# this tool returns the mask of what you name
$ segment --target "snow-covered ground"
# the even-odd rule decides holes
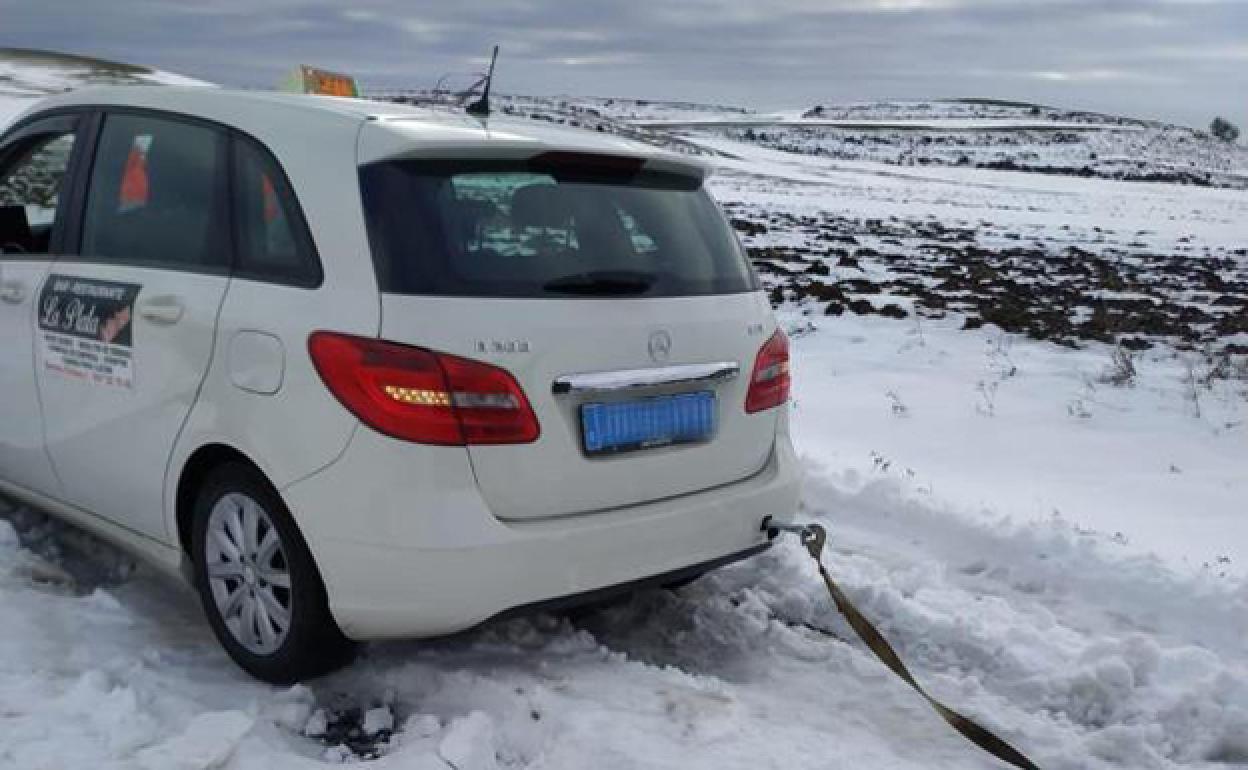
[[[1115,385],[1114,349],[1100,344],[1077,352],[988,329],[965,331],[944,322],[904,322],[851,316],[813,321],[814,329],[796,341],[798,386],[794,420],[800,446],[816,464],[855,473],[858,486],[891,476],[916,500],[935,500],[982,520],[1046,521],[1107,536],[1114,551],[1159,557],[1175,569],[1241,577],[1248,573],[1248,429],[1248,381],[1215,381],[1209,387],[1188,382],[1187,361],[1201,367],[1198,356],[1164,351],[1136,355],[1134,382]]]
[[[36,98],[88,85],[105,84],[133,84],[206,86],[206,82],[181,75],[143,67],[82,57],[31,50],[0,47],[0,127],[14,118]]]
[[[1164,339],[1142,353],[1124,354],[1113,345],[1085,341],[1077,351],[989,326],[963,330],[966,313],[922,312],[911,297],[889,295],[888,269],[871,263],[890,247],[887,235],[843,235],[867,219],[894,223],[894,230],[913,220],[975,230],[1000,249],[1015,243],[1000,234],[1022,233],[1043,272],[1050,238],[1060,246],[1077,243],[1089,252],[1080,261],[1088,265],[1095,253],[1122,246],[1119,232],[1147,254],[1183,253],[1181,259],[1202,273],[1226,257],[1226,274],[1247,278],[1248,194],[1236,191],[956,169],[921,169],[889,176],[870,164],[820,160],[714,139],[706,144],[738,158],[723,161],[715,192],[735,216],[788,214],[798,219],[793,226],[746,238],[752,247],[786,247],[828,268],[818,281],[857,286],[876,308],[892,303],[909,314],[901,321],[851,313],[825,317],[823,302],[786,299],[780,314],[798,334],[795,340],[797,383],[794,423],[800,447],[821,465],[856,470],[863,482],[883,475],[897,477],[915,493],[988,518],[1055,519],[1109,536],[1130,552],[1159,554],[1173,567],[1248,575],[1248,368],[1242,355],[1228,356],[1226,377],[1210,376],[1215,359]],[[836,236],[855,239],[855,265],[819,256]],[[1115,355],[1129,355],[1134,376],[1114,385]],[[1057,278],[1053,269],[1044,275],[1021,279],[1030,295]],[[1183,305],[1191,296],[1181,291],[1182,299],[1151,296],[1149,303]],[[1143,275],[1154,293],[1165,283],[1158,275]],[[1236,319],[1248,311],[1248,295],[1236,300]],[[802,277],[778,279],[789,290],[804,285]],[[820,217],[831,219],[839,234],[829,237]],[[921,260],[916,254],[902,263],[912,267]],[[917,250],[926,244],[891,242]]]
[[[1188,344],[1168,325],[1126,336],[1151,346],[1133,353],[1127,378],[1113,344],[1087,340],[1082,326],[1064,327],[1077,349],[995,327],[961,328],[976,314],[953,301],[939,314],[896,287],[902,266],[888,252],[918,255],[927,241],[996,251],[1020,236],[1043,261],[1071,244],[1121,264],[1129,281],[1157,282],[1152,302],[1212,307],[1215,300],[1148,268],[1147,255],[1176,255],[1220,279],[1218,295],[1238,301],[1248,226],[1248,192],[957,168],[910,168],[789,153],[694,132],[684,140],[721,154],[714,192],[745,228],[761,266],[794,342],[794,433],[808,473],[801,519],[821,522],[832,532],[828,568],[936,695],[987,723],[1048,769],[1248,767],[1248,376],[1239,354],[1211,357],[1206,338]],[[258,685],[232,666],[212,638],[192,594],[71,529],[0,502],[0,769],[310,768],[370,757],[377,768],[999,768],[964,741],[869,655],[831,606],[805,552],[789,542],[675,592],[651,591],[625,604],[568,617],[543,616],[497,623],[448,640],[369,645],[356,665],[293,690]],[[833,303],[812,294],[810,276],[844,290]],[[846,264],[820,235],[856,242]],[[892,303],[906,316],[886,318],[875,311]],[[948,231],[966,232],[966,241],[942,241]]]
[[[715,134],[794,152],[852,161],[863,160],[905,167],[944,166],[1037,172],[1068,176],[1177,182],[1247,189],[1248,146],[1219,141],[1202,132],[1183,126],[1038,105],[962,100],[820,105],[807,109],[765,113],[740,108],[616,99],[539,98],[518,96],[499,96],[502,108],[516,113],[623,134],[638,132],[641,137],[663,135],[673,144],[673,135],[692,128],[702,135]]]

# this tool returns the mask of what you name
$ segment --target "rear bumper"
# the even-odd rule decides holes
[[[615,585],[571,595],[542,600],[505,610],[490,618],[486,622],[544,612],[555,612],[607,602],[644,589],[665,587],[695,579],[706,573],[733,563],[751,558],[770,548],[774,541],[769,541],[754,546],[746,550],[658,575],[651,576]]]
[[[778,436],[772,457],[760,472],[743,481],[679,497],[611,511],[524,522],[504,522],[491,515],[476,487],[466,452],[462,449],[401,445],[361,427],[344,456],[325,470],[282,491],[312,551],[327,586],[331,610],[344,633],[355,639],[437,636],[464,630],[496,616],[533,605],[590,600],[598,593],[657,578],[663,582],[753,554],[769,542],[759,526],[766,515],[788,522],[796,511],[799,483],[798,463],[786,432]]]

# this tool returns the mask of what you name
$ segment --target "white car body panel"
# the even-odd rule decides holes
[[[798,464],[783,417],[774,454],[757,474],[740,482],[671,499],[599,513],[528,522],[505,522],[492,515],[476,488],[462,449],[398,444],[362,427],[339,463],[285,490],[284,496],[297,510],[316,511],[308,522],[309,543],[330,589],[330,608],[344,633],[356,639],[428,637],[461,631],[514,607],[590,592],[766,546],[760,523],[767,514],[788,522],[797,508]],[[365,489],[350,481],[364,473],[380,479],[411,479],[407,484],[373,484]],[[371,527],[359,527],[360,511],[367,511]],[[413,489],[424,490],[418,499],[410,493]]]
[[[178,580],[188,580],[186,554],[180,547],[140,535],[133,530],[99,515],[65,503],[58,495],[44,494],[25,486],[0,478],[0,492],[10,497],[84,529],[153,566],[161,572]]]
[[[235,448],[258,465],[278,490],[332,463],[341,454],[358,423],[323,385],[306,351],[308,334],[319,328],[331,328],[361,335],[376,336],[378,311],[375,301],[352,303],[353,294],[342,295],[326,287],[313,291],[236,278],[226,296],[217,337],[217,352],[204,388],[175,451],[166,488],[166,516],[171,533],[176,531],[176,488],[182,466],[197,449],[214,444]],[[280,341],[283,357],[280,389],[270,394],[238,386],[230,365],[230,350],[240,334],[260,333]]]
[[[522,385],[543,430],[532,445],[473,446],[469,449],[478,484],[495,516],[510,520],[536,519],[611,509],[679,495],[736,481],[759,472],[772,452],[777,422],[775,409],[748,416],[743,407],[755,354],[776,329],[767,300],[761,291],[730,295],[637,299],[476,299],[383,295],[382,337],[483,360],[510,371]],[[714,386],[681,384],[645,390],[647,396],[707,390],[717,393],[717,433],[710,442],[588,458],[581,449],[579,406],[585,403],[637,398],[633,395],[604,396],[551,393],[554,380],[563,375],[722,361],[739,364],[742,375]],[[656,363],[651,357],[648,342],[652,334],[666,331],[672,343],[668,358]],[[493,352],[492,342],[523,342],[528,352]]]
[[[796,509],[798,470],[788,433],[787,406],[747,416],[742,407],[755,354],[776,328],[763,293],[657,299],[492,299],[383,295],[378,289],[360,197],[359,166],[384,158],[447,157],[520,158],[551,150],[622,155],[643,159],[647,167],[704,176],[701,163],[625,140],[502,117],[480,119],[366,101],[201,88],[134,87],[84,90],[47,99],[34,110],[119,107],[158,110],[216,122],[249,135],[269,149],[291,181],[325,274],[319,287],[299,288],[248,279],[73,262],[0,260],[0,280],[19,275],[37,297],[41,275],[60,273],[143,285],[138,302],[174,294],[185,301],[177,324],[135,325],[135,393],[89,391],[41,374],[47,430],[35,407],[34,307],[0,304],[0,383],[21,395],[22,408],[0,405],[0,489],[94,530],[171,570],[185,568],[178,492],[185,468],[205,448],[226,447],[247,457],[279,491],[318,563],[336,620],[354,639],[434,635],[460,630],[511,608],[639,580],[765,547],[762,518],[790,519]],[[492,363],[514,374],[536,411],[543,435],[534,445],[454,447],[421,445],[384,436],[360,422],[326,389],[307,351],[309,333],[319,330],[393,340]],[[714,385],[722,418],[712,443],[662,448],[591,459],[579,452],[576,407],[586,398],[552,395],[552,381],[558,376],[655,367],[646,339],[661,328],[673,338],[668,364],[735,363],[740,376]],[[527,339],[531,353],[517,354],[492,342]],[[66,485],[59,486],[43,443],[45,438]],[[649,393],[703,389],[671,384]]]
[[[34,321],[39,287],[49,271],[49,261],[0,261],[0,314],[0,427],[0,476],[45,494],[57,494],[61,490],[45,447],[41,409],[36,386],[34,363]]]
[[[229,278],[218,275],[202,275],[161,269],[62,261],[57,262],[49,275],[139,285],[132,324],[132,386],[106,385],[65,375],[47,364],[45,346],[37,344],[36,371],[43,407],[47,448],[62,484],[63,500],[151,538],[163,540],[168,536],[164,511],[164,473],[175,441],[198,395],[212,356],[218,313]],[[152,320],[146,314],[159,304],[180,308],[178,320]]]

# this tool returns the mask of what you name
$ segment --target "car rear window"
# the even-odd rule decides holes
[[[748,292],[758,286],[735,235],[697,178],[645,172],[627,163],[547,163],[540,160],[519,162],[400,160],[372,164],[361,169],[361,185],[380,287],[387,293],[495,297],[587,296],[592,297],[684,296]]]

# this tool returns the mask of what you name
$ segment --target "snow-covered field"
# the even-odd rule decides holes
[[[0,47],[0,126],[7,124],[38,97],[88,85],[123,84],[177,85],[210,85],[203,81],[150,68],[82,57],[31,50]]]
[[[754,254],[793,341],[796,382],[792,424],[808,471],[802,516],[830,529],[829,569],[936,695],[987,723],[1047,769],[1248,767],[1248,383],[1238,328],[1248,255],[1248,192],[959,168],[913,168],[784,152],[707,133],[687,132],[682,141],[718,154],[715,188]],[[212,638],[193,596],[72,529],[0,503],[0,768],[257,768],[281,770],[368,759],[378,768],[999,768],[963,740],[869,655],[831,606],[805,552],[789,542],[675,592],[651,591],[625,604],[574,615],[510,620],[442,641],[369,645],[356,665],[293,690],[258,685],[232,666]],[[1098,324],[1079,298],[1092,291],[1066,270],[1071,245],[1080,261],[1114,266]],[[995,275],[941,287],[982,251]],[[1036,271],[994,259],[1021,241]],[[1179,319],[1115,301],[1137,293]],[[1205,278],[1196,286],[1166,266],[1177,259]],[[987,296],[1019,310],[996,317]],[[670,115],[647,105],[647,119]]]
[[[794,422],[801,448],[817,463],[856,470],[863,481],[891,475],[924,499],[949,502],[982,518],[1054,519],[1113,538],[1126,552],[1159,554],[1173,567],[1248,575],[1248,403],[1248,335],[1234,331],[1248,316],[1248,196],[1237,191],[956,169],[925,169],[889,176],[866,164],[811,159],[716,139],[707,144],[739,156],[723,162],[715,190],[735,219],[796,338],[797,393]],[[1132,285],[1096,290],[1097,270],[1088,284],[1069,286],[1064,266],[1072,244],[1084,269],[1104,257],[1119,272],[1143,264]],[[1227,320],[1196,312],[1216,301],[1182,279],[1188,273],[1225,280]],[[967,271],[955,260],[920,271],[933,245],[949,250],[962,242],[978,262]],[[1018,306],[1010,317],[1026,335],[1005,333],[994,323],[966,329],[1004,305]],[[1017,272],[992,260],[1021,243],[1031,246]],[[984,265],[995,266],[991,279],[942,284]],[[1166,307],[1193,321],[1190,327],[1166,322],[1150,325]],[[1150,264],[1176,259],[1184,272],[1153,272]],[[1109,318],[1104,327],[1087,322],[1100,312]],[[1128,377],[1117,370],[1124,360],[1135,372]],[[1133,353],[1111,343],[1148,348]],[[890,305],[899,319],[879,316]],[[1144,300],[1121,299],[1137,289]]]

